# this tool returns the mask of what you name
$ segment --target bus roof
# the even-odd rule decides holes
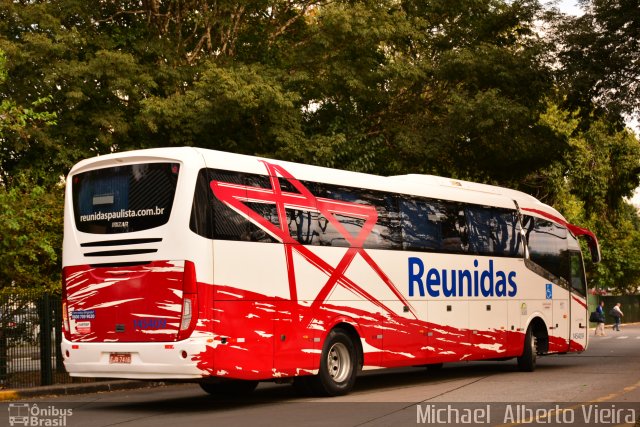
[[[267,174],[263,161],[282,166],[298,180],[357,187],[406,194],[508,208],[514,208],[516,203],[522,209],[526,209],[533,215],[566,221],[558,211],[523,192],[502,187],[431,175],[412,174],[386,177],[382,176],[323,167],[207,149],[191,147],[170,147],[166,148],[155,148],[108,154],[84,160],[75,165],[70,173],[74,174],[90,169],[112,166],[116,163],[170,160],[192,161],[196,159],[203,159],[208,168],[231,169],[246,173]]]

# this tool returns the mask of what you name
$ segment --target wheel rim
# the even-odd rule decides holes
[[[332,345],[327,355],[327,368],[329,376],[337,383],[345,381],[349,376],[351,369],[351,358],[347,347],[342,343],[339,342]]]

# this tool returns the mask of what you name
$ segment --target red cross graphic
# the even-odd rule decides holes
[[[344,274],[358,253],[393,293],[411,312],[415,316],[413,309],[389,278],[361,246],[370,234],[378,218],[377,212],[374,206],[315,197],[308,189],[281,166],[262,161],[269,173],[271,188],[262,188],[211,180],[210,186],[215,196],[225,204],[241,214],[262,229],[284,244],[287,266],[290,295],[291,301],[297,301],[297,288],[293,258],[294,250],[315,267],[327,275],[328,279],[311,305],[311,313],[326,301],[331,292],[338,284],[359,295],[390,314],[395,313]],[[334,268],[329,264],[293,238],[289,230],[286,209],[297,209],[320,213],[329,221],[349,244],[345,254]],[[274,224],[246,205],[246,203],[261,203],[275,205],[278,217],[278,227]],[[364,220],[364,224],[357,236],[353,236],[334,215],[346,216]],[[282,191],[278,177],[286,179],[294,186],[299,193]]]

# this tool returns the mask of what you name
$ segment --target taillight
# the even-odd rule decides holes
[[[70,339],[69,332],[70,334],[70,327],[68,313],[67,305],[66,272],[63,267],[62,276],[62,331],[66,338]]]
[[[65,300],[62,304],[62,315],[63,323],[62,328],[63,326],[63,332],[66,333],[70,330],[69,320],[68,316],[67,303]]]
[[[184,265],[183,278],[183,292],[186,294],[195,294],[197,291],[196,272],[194,263],[190,261],[185,261]]]
[[[181,332],[188,329],[191,323],[192,317],[192,304],[191,297],[184,297],[183,301],[182,312],[182,319],[180,327]]]
[[[180,327],[178,334],[178,340],[182,340],[188,338],[194,330],[197,323],[198,314],[197,293],[197,284],[195,266],[193,262],[185,260],[183,276],[183,289],[182,312]]]

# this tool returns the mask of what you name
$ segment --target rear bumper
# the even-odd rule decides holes
[[[206,358],[212,358],[211,345],[206,339],[191,339],[177,342],[147,343],[105,343],[71,342],[63,338],[61,345],[65,368],[71,376],[80,377],[143,379],[197,379],[213,375],[207,368],[212,366],[213,361]],[[131,353],[131,363],[110,363],[110,357],[111,353]]]

